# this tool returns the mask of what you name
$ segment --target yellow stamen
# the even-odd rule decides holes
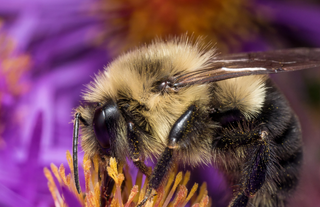
[[[58,171],[57,165],[56,167],[52,162],[50,166],[51,168],[51,170],[54,174],[60,184],[61,184],[62,180]]]
[[[129,196],[129,198],[126,204],[125,203],[125,207],[129,207],[135,196],[138,192],[138,185],[135,185],[131,190],[131,192]]]
[[[207,196],[205,196],[201,201],[199,207],[206,207],[208,205],[209,201],[209,197]]]
[[[164,191],[164,195],[160,203],[160,206],[162,206],[169,192],[169,190],[173,182],[175,177],[175,173],[173,172],[172,171],[169,175],[169,177]]]
[[[184,185],[181,185],[174,201],[172,205],[174,207],[180,206],[178,205],[181,203],[183,203],[187,195],[188,190],[187,189]]]
[[[53,164],[51,164],[51,170],[59,182],[60,186],[66,187],[75,194],[83,207],[100,207],[102,200],[101,196],[108,196],[101,194],[101,183],[98,174],[103,175],[99,170],[103,170],[106,169],[98,164],[104,163],[100,159],[100,157],[90,158],[85,154],[83,161],[83,167],[85,178],[85,191],[80,194],[78,194],[72,177],[71,174],[65,175],[65,169],[63,165],[60,165],[59,169]],[[193,186],[188,196],[188,190],[185,185],[186,185],[190,177],[190,173],[188,172],[183,176],[182,172],[178,173],[174,180],[174,171],[171,171],[168,179],[164,181],[157,191],[153,190],[152,191],[151,195],[158,194],[146,202],[145,207],[182,207],[186,205],[197,189],[198,185],[196,184]],[[124,175],[122,172],[126,173],[129,171],[128,167],[123,171],[123,165],[117,163],[116,159],[112,158],[108,161],[107,172],[109,175],[115,182],[114,192],[110,195],[108,195],[109,200],[107,202],[108,206],[117,207],[126,207],[135,206],[143,200],[148,186],[148,179],[146,179],[142,189],[136,184],[133,188],[129,187],[130,194],[125,191],[122,191],[121,187],[124,180]],[[54,200],[56,207],[67,207],[64,198],[64,194],[60,195],[54,182],[54,179],[51,172],[45,167],[44,173],[48,180],[48,186]],[[198,197],[196,198],[197,204],[194,206],[201,207],[205,207],[212,203],[207,195],[206,184],[202,185]],[[124,184],[124,189],[128,188],[128,186],[132,186],[131,176],[130,173]],[[67,151],[67,159],[72,173],[72,159],[70,153]],[[135,203],[135,198],[138,194],[140,188],[141,189],[138,199]],[[179,184],[180,184],[179,190],[174,194]],[[137,180],[138,181],[142,179],[142,174]],[[169,203],[172,197],[174,197],[173,202]],[[126,199],[127,201],[124,206],[123,204]],[[166,192],[166,189],[171,192]],[[99,167],[98,172],[96,169]]]
[[[49,191],[50,191],[54,201],[56,207],[62,207],[63,205],[63,201],[60,195],[54,182],[54,180],[50,171],[46,168],[44,168],[44,173],[45,175],[48,180],[48,185]]]
[[[163,207],[166,207],[170,201],[174,192],[176,189],[176,188],[181,181],[182,179],[182,172],[179,172],[177,176],[176,177],[174,184],[174,185],[171,190],[166,200],[163,205]]]
[[[198,184],[196,183],[195,183],[192,188],[188,196],[182,206],[185,206],[189,201],[192,197],[198,188]]]
[[[71,155],[68,149],[66,153],[67,160],[71,173],[72,176],[73,174],[73,160]]]
[[[143,173],[139,171],[138,172],[136,179],[136,182],[135,182],[139,189],[141,189],[142,185],[142,183]],[[139,201],[140,193],[142,192],[138,192],[135,197],[133,202],[136,203],[140,202]]]
[[[181,185],[182,185],[186,186],[188,182],[190,179],[190,171],[187,171],[185,175]]]
[[[68,186],[67,177],[66,179],[65,173],[65,169],[62,163],[59,168],[59,174],[62,180],[64,185]]]
[[[139,203],[142,201],[145,195],[146,190],[148,185],[148,181],[149,182],[147,178],[146,177],[145,182],[141,191],[139,195]]]
[[[205,182],[201,185],[199,194],[196,199],[195,202],[196,203],[200,202],[203,197],[207,195],[208,191],[207,193],[207,185]]]

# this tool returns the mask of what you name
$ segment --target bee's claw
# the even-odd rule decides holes
[[[146,193],[145,197],[144,198],[137,206],[137,207],[141,207],[145,205],[148,200],[153,198],[153,197],[157,195],[157,193],[154,193],[152,196],[151,193],[153,189],[151,188],[149,188]]]

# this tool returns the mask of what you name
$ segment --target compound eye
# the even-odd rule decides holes
[[[115,141],[117,133],[120,115],[120,114],[116,105],[113,101],[108,101],[105,105],[98,107],[95,111],[93,122],[93,127],[96,137],[97,141],[99,142],[100,146],[106,149],[108,149],[111,147],[111,143]]]

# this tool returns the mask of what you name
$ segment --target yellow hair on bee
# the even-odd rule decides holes
[[[223,107],[230,109],[235,108],[240,110],[247,120],[249,120],[257,116],[261,110],[265,99],[266,93],[266,89],[265,82],[268,77],[263,75],[257,76],[253,75],[251,76],[247,76],[235,78],[217,82],[218,87],[216,91],[216,96]]]
[[[125,107],[121,104],[121,100],[130,107],[127,109],[132,112],[137,119],[136,123],[146,131],[151,133],[152,137],[147,140],[142,140],[146,149],[144,155],[147,157],[160,155],[166,146],[168,141],[168,136],[172,126],[191,104],[198,103],[198,106],[204,111],[210,101],[210,91],[206,84],[196,85],[180,89],[178,93],[172,92],[163,92],[165,93],[153,92],[156,81],[163,81],[177,74],[191,72],[210,67],[213,58],[216,52],[215,49],[202,43],[201,39],[193,40],[185,36],[166,41],[158,39],[151,44],[143,46],[120,56],[110,64],[101,72],[97,75],[94,81],[89,84],[83,98],[89,102],[103,103],[108,99],[112,99],[118,103],[119,107]],[[198,158],[193,160],[193,163],[209,163],[211,155],[207,145],[196,150],[204,152]],[[120,139],[125,139],[126,134],[118,134],[123,137]]]
[[[103,102],[105,97],[110,97],[116,99],[119,91],[130,92],[134,98],[140,98],[142,93],[146,93],[151,87],[150,85],[156,80],[165,76],[169,77],[175,74],[189,72],[210,67],[212,63],[212,58],[215,56],[216,50],[208,45],[203,44],[201,38],[194,41],[193,38],[189,38],[185,36],[165,41],[159,39],[154,41],[152,44],[143,46],[120,56],[114,61],[106,67],[104,71],[96,75],[95,81],[87,85],[88,89],[83,96],[84,100],[99,102]],[[160,66],[159,71],[153,71],[158,63]]]

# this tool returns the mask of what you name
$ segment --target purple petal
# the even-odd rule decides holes
[[[62,192],[65,199],[66,204],[71,207],[82,207],[81,203],[79,201],[72,192],[70,192],[67,188],[63,187],[62,188]]]
[[[35,206],[33,205],[28,201],[20,195],[13,191],[9,188],[5,186],[0,183],[0,206],[22,206],[27,207],[31,207]]]
[[[277,1],[262,1],[260,5],[267,6],[268,10],[267,16],[269,16],[271,21],[273,21],[278,24],[293,28],[293,32],[302,37],[304,37],[304,41],[308,41],[316,46],[320,46],[320,26],[319,28],[320,22],[320,5],[314,5],[298,2],[300,3],[285,3]]]

